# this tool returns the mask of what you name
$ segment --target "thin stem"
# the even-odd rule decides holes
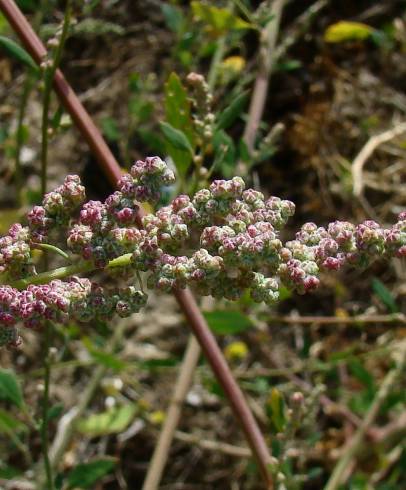
[[[66,5],[61,36],[53,58],[49,68],[45,68],[44,77],[44,87],[42,105],[42,130],[41,153],[41,191],[42,195],[46,194],[48,166],[48,154],[49,132],[49,113],[53,82],[55,74],[60,62],[70,23],[71,15],[71,0],[68,0]]]
[[[43,272],[29,277],[12,282],[9,285],[17,289],[24,289],[33,284],[46,284],[56,279],[61,279],[82,273],[94,271],[99,269],[91,261],[83,261],[78,263]],[[111,269],[118,267],[124,267],[130,265],[132,254],[128,253],[111,260],[107,265],[106,268]]]
[[[80,262],[77,264],[75,264],[40,273],[36,275],[15,281],[10,283],[10,286],[21,290],[27,288],[31,284],[45,284],[55,279],[61,279],[85,272],[89,272],[97,269],[91,262]]]
[[[54,490],[54,485],[52,471],[48,451],[48,424],[49,402],[49,390],[50,384],[51,362],[49,352],[51,343],[52,329],[50,322],[47,322],[45,327],[44,351],[43,355],[44,361],[44,391],[42,405],[42,420],[41,429],[42,451],[44,460],[44,464],[48,490]]]
[[[53,245],[44,243],[38,243],[40,244],[36,244],[36,248],[55,253],[59,255],[65,259],[66,260],[70,261],[70,258],[68,254],[59,248]]]
[[[271,72],[273,67],[275,46],[278,35],[282,11],[286,0],[275,0],[272,4],[270,13],[272,17],[261,33],[261,42],[259,56],[259,66],[250,105],[248,118],[244,133],[243,138],[250,152],[254,149],[257,132],[264,110]]]
[[[43,197],[46,193],[47,185],[48,155],[49,131],[49,114],[52,91],[52,87],[55,74],[61,58],[70,23],[71,11],[71,0],[67,0],[64,17],[61,36],[53,59],[49,68],[45,68],[44,77],[44,88],[42,104],[41,149],[41,193]],[[49,400],[49,393],[51,370],[50,348],[52,333],[52,325],[47,321],[45,328],[44,353],[44,392],[42,406],[42,416],[41,433],[42,449],[46,478],[46,482],[48,490],[54,490],[53,474],[48,452],[48,424]],[[60,250],[55,247],[49,245],[42,248],[55,250]]]

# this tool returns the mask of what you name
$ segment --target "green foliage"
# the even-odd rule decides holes
[[[12,57],[19,62],[31,69],[34,73],[39,73],[39,68],[38,66],[28,52],[24,50],[21,46],[11,39],[4,36],[0,36],[0,48],[4,50],[8,55]]]
[[[6,434],[10,434],[10,432],[15,433],[21,430],[28,430],[25,424],[16,418],[6,411],[0,408],[0,433]]]
[[[88,337],[82,340],[84,344],[90,353],[93,359],[99,364],[104,366],[117,372],[121,371],[127,367],[127,363],[123,361],[117,356],[114,354],[106,352],[102,350],[97,349],[92,343]]]
[[[24,404],[22,392],[19,382],[14,372],[9,370],[1,369],[0,372],[0,399],[8,401],[16,406],[21,409]]]
[[[81,488],[80,489],[94,488],[93,485],[104,476],[112,472],[118,462],[114,459],[110,458],[104,458],[102,459],[97,459],[87,463],[78,464],[74,469],[69,472],[66,478],[67,489]]]
[[[101,124],[102,129],[103,133],[105,136],[109,141],[114,142],[119,141],[121,134],[120,130],[116,121],[116,120],[110,117],[106,117],[102,119]]]
[[[372,289],[382,302],[387,308],[389,312],[394,313],[398,313],[399,309],[394,298],[392,294],[389,290],[377,277],[372,280]]]
[[[212,331],[217,334],[224,335],[234,335],[242,332],[252,327],[253,325],[250,319],[239,311],[227,310],[215,310],[217,311],[205,312],[204,315]]]
[[[172,146],[175,150],[179,150],[183,152],[189,153],[190,155],[193,153],[193,149],[189,141],[184,132],[180,130],[175,128],[170,124],[165,122],[161,122],[160,125],[163,134],[168,144],[168,146]],[[181,173],[185,173],[185,172],[178,157],[178,162],[177,168],[181,170]]]
[[[273,428],[275,432],[282,432],[285,428],[287,421],[286,415],[285,404],[282,393],[276,388],[272,388],[268,401],[267,408],[268,415],[272,424]]]
[[[252,25],[233,13],[229,8],[222,8],[204,3],[199,1],[192,1],[191,5],[193,13],[196,19],[205,23],[210,29],[211,34],[217,37],[224,35],[230,30],[240,30],[253,29]]]
[[[173,160],[176,167],[180,175],[184,177],[192,161],[195,142],[195,138],[192,125],[190,103],[188,99],[186,90],[183,86],[177,74],[172,72],[165,86],[165,98],[164,102],[166,122],[161,122],[161,129],[165,138],[167,151]]]
[[[110,434],[119,433],[126,429],[133,419],[138,408],[133,404],[128,403],[117,407],[114,407],[104,412],[90,415],[89,417],[79,420],[77,427],[81,433],[90,437],[100,436]]]
[[[249,99],[249,95],[248,91],[244,91],[235,98],[219,115],[217,119],[216,128],[218,130],[222,130],[227,129],[240,117],[244,110]]]
[[[180,7],[166,3],[161,4],[161,9],[165,19],[165,21],[169,29],[178,34],[180,34],[184,28],[185,24],[185,18],[182,11]]]

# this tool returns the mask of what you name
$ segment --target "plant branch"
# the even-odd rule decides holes
[[[174,437],[178,440],[186,443],[195,445],[200,448],[204,450],[212,451],[222,453],[231,456],[239,458],[243,458],[247,459],[251,458],[251,451],[247,448],[233,445],[219,441],[210,440],[206,439],[202,439],[199,435],[191,434],[180,431],[175,431]]]
[[[297,315],[285,316],[275,316],[269,318],[269,322],[274,323],[292,324],[311,325],[317,324],[317,325],[356,324],[369,324],[373,323],[382,324],[406,324],[406,316],[401,313],[394,313],[396,314],[382,315],[360,315],[344,317],[334,316],[301,316]]]
[[[71,0],[68,0],[66,4],[61,36],[53,58],[50,62],[50,66],[45,68],[44,73],[44,85],[42,105],[42,121],[41,160],[41,192],[44,196],[46,192],[48,164],[49,122],[49,113],[52,90],[52,86],[56,71],[59,65],[61,59],[62,53],[67,36],[71,17]]]
[[[406,121],[398,124],[391,129],[380,134],[371,137],[363,147],[354,160],[351,166],[353,185],[353,192],[355,196],[360,197],[364,188],[363,175],[363,168],[366,162],[377,148],[381,145],[400,135],[406,131]]]
[[[49,458],[48,447],[48,424],[49,402],[49,397],[50,377],[51,369],[50,350],[52,331],[52,325],[47,321],[45,329],[45,340],[43,356],[44,372],[44,389],[42,405],[41,437],[42,445],[42,451],[44,460],[44,464],[48,490],[54,490],[53,474]]]
[[[271,19],[264,28],[261,33],[258,71],[251,99],[249,110],[247,123],[244,131],[243,138],[250,153],[253,151],[258,128],[262,117],[265,105],[274,58],[275,47],[279,31],[280,22],[285,0],[274,0],[270,13]]]

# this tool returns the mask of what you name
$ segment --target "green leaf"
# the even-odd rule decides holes
[[[191,115],[190,103],[186,89],[183,86],[179,77],[176,73],[172,72],[165,84],[165,101],[164,101],[166,121],[177,129],[181,129],[188,137],[191,142],[193,142],[194,136]]]
[[[92,487],[99,479],[112,472],[112,471],[116,465],[116,459],[105,459],[99,459],[88,463],[78,464],[67,476],[66,481],[69,489],[77,488],[84,489]]]
[[[340,21],[336,23],[329,26],[326,30],[324,34],[324,40],[329,43],[338,43],[346,41],[360,40],[364,40],[370,37],[370,36],[374,30],[372,27],[363,23],[348,21]]]
[[[392,294],[386,286],[378,279],[375,277],[372,281],[372,288],[375,293],[380,299],[382,302],[388,309],[391,313],[395,313],[399,312],[399,309],[394,298]]]
[[[350,371],[352,375],[362,383],[367,389],[369,394],[372,398],[376,390],[375,382],[374,378],[356,357],[352,357],[348,362],[348,366]]]
[[[20,475],[24,472],[20,469],[10,465],[4,465],[4,463],[0,462],[0,478],[10,480],[19,476]]]
[[[163,3],[161,9],[165,19],[165,21],[169,29],[178,34],[180,34],[183,29],[185,23],[185,19],[182,11],[179,7],[172,5],[168,3]]]
[[[127,364],[123,361],[114,355],[106,352],[94,349],[89,349],[91,355],[96,361],[98,363],[105,366],[118,372],[126,368]]]
[[[217,311],[205,312],[204,315],[212,331],[217,334],[226,335],[237,334],[251,328],[253,325],[252,321],[245,315],[237,311],[215,310]]]
[[[50,420],[58,418],[63,412],[64,411],[64,407],[63,404],[59,403],[58,403],[49,408],[47,417],[49,421]]]
[[[175,136],[175,142],[170,139],[174,137],[173,131],[167,129],[163,129],[166,141],[166,148],[168,153],[171,157],[180,175],[184,178],[191,163],[195,144],[195,134],[192,121],[190,103],[186,90],[182,84],[177,74],[173,72],[170,75],[165,85],[165,98],[164,103],[166,124],[169,124],[172,128],[181,132],[186,139],[181,136],[182,142],[179,148],[179,135]]]
[[[109,117],[104,117],[106,118],[102,119],[101,124],[102,130],[105,136],[109,141],[114,142],[118,141],[120,138],[120,133],[119,128],[117,123],[113,118]]]
[[[0,433],[8,433],[17,431],[22,429],[27,430],[27,428],[25,424],[11,415],[11,414],[4,410],[0,408]]]
[[[92,437],[122,432],[130,424],[134,417],[136,412],[136,406],[133,404],[126,404],[121,406],[112,408],[104,412],[97,414],[93,414],[86,418],[79,420],[77,427],[80,432],[91,437]]]
[[[287,421],[285,414],[285,406],[283,397],[281,393],[277,388],[272,388],[270,396],[268,402],[269,415],[276,432],[282,432],[285,427]]]
[[[16,2],[19,7],[23,10],[34,10],[39,7],[39,1],[37,0],[17,0]]]
[[[51,121],[51,125],[54,130],[58,129],[60,125],[62,117],[64,113],[64,107],[61,105],[59,105],[59,106],[52,117]]]
[[[168,123],[164,122],[160,122],[160,126],[166,140],[176,149],[188,152],[191,154],[193,153],[193,149],[189,141],[184,132],[175,128]]]
[[[3,48],[6,53],[30,68],[37,73],[40,71],[38,66],[28,52],[24,50],[21,46],[11,39],[4,36],[0,36],[0,48]]]
[[[191,4],[194,17],[198,20],[204,22],[209,25],[209,26],[215,35],[220,36],[225,34],[230,30],[239,30],[255,28],[255,27],[234,14],[230,9],[213,6],[197,1],[192,1]]]
[[[236,97],[226,109],[219,115],[216,128],[219,130],[222,129],[226,129],[232,125],[235,121],[242,113],[245,107],[248,100],[248,91],[245,91]]]
[[[21,388],[18,380],[14,372],[7,370],[2,369],[0,372],[0,399],[6,400],[12,403],[21,409],[24,403]]]

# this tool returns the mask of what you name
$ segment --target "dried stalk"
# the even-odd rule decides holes
[[[360,197],[364,188],[363,173],[363,168],[366,162],[377,148],[381,145],[406,132],[406,122],[402,122],[393,127],[393,128],[382,133],[371,137],[363,147],[353,162],[351,168],[353,184],[353,192],[355,196]]]
[[[275,316],[270,318],[268,322],[275,323],[308,325],[331,325],[344,324],[348,325],[377,323],[378,324],[406,324],[406,316],[400,312],[399,314],[381,315],[361,315],[344,317],[334,316],[301,316],[297,315],[287,316]]]
[[[286,0],[274,0],[270,11],[271,19],[261,33],[261,41],[259,56],[259,64],[258,71],[250,104],[247,123],[244,131],[243,138],[250,153],[253,151],[258,128],[263,115],[274,58],[275,47],[279,29],[282,11]]]
[[[180,419],[183,403],[192,383],[195,371],[201,352],[199,345],[193,335],[190,335],[184,358],[179,370],[179,374],[168,410],[167,411],[163,427],[160,433],[156,447],[152,458],[149,464],[148,471],[143,485],[142,490],[156,490],[159,486],[163,471],[166,464],[171,444]]]

